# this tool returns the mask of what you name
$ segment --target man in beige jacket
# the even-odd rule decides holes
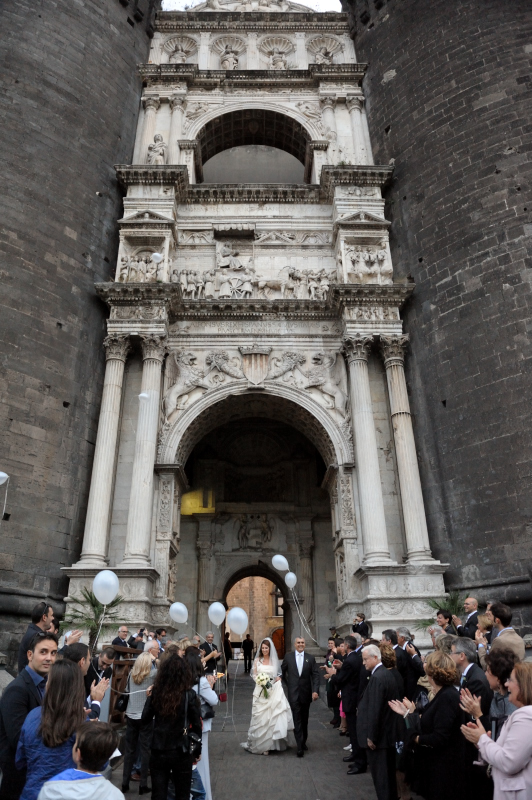
[[[500,602],[496,602],[492,604],[490,609],[494,619],[494,624],[491,639],[491,643],[490,652],[496,649],[507,649],[513,651],[520,662],[525,659],[525,648],[524,641],[510,625],[512,618],[512,610],[506,605]],[[476,637],[479,658],[482,668],[485,669],[485,660],[487,653],[487,642],[484,636],[478,630]]]

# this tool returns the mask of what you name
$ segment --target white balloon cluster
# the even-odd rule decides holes
[[[287,560],[282,554],[277,554],[272,557],[272,564],[277,570],[282,571],[288,571],[284,579],[286,584],[288,588],[293,589],[297,582],[297,577],[294,572],[289,571],[289,565]]]

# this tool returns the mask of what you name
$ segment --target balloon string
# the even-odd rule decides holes
[[[106,610],[106,604],[104,604],[103,609],[102,615],[101,616],[97,633],[91,654],[93,656],[95,652],[98,643],[99,637],[102,627],[105,616]]]
[[[308,624],[300,606],[298,599],[295,592],[293,588],[291,590],[298,615],[301,623],[303,627],[306,632],[310,637],[315,644],[319,646],[319,644],[313,636],[309,628]]]
[[[9,482],[9,477],[7,480],[5,492],[4,502],[2,516],[0,519],[0,523],[4,518],[6,509],[7,501],[7,497]]]

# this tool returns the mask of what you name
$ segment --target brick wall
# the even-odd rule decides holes
[[[532,386],[531,306],[532,258],[532,14],[529,0],[429,0],[345,0],[345,10],[349,10],[358,61],[370,63],[364,86],[376,164],[395,162],[394,180],[387,193],[387,215],[392,222],[391,244],[397,278],[414,277],[417,290],[403,317],[412,342],[407,371],[432,546],[436,556],[451,564],[446,578],[450,586],[469,588],[482,599],[492,596],[511,602],[518,612],[516,621],[532,630],[531,589],[527,571],[532,557],[531,430]]]
[[[271,581],[261,577],[249,577],[241,580],[231,588],[227,596],[228,609],[237,606],[244,609],[248,615],[249,621],[248,631],[257,648],[262,639],[271,635],[274,629],[283,626],[283,618],[274,616],[275,607],[273,594],[275,587]],[[236,641],[239,637],[232,634],[231,641]]]
[[[59,610],[68,585],[59,568],[76,560],[80,550],[103,378],[104,308],[95,297],[93,284],[113,275],[118,242],[116,220],[123,212],[112,165],[131,161],[141,86],[136,70],[139,62],[147,59],[156,0],[54,0],[20,0],[0,4],[0,56],[2,88],[0,95],[0,169],[2,176],[0,228],[0,333],[2,341],[0,367],[0,468],[10,474],[8,505],[9,521],[1,522],[0,569],[0,650],[15,650],[31,607],[46,595]]]

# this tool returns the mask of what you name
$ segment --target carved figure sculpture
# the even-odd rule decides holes
[[[129,272],[129,260],[127,256],[122,256],[121,261],[119,272],[119,282],[128,282]]]
[[[230,243],[224,243],[220,248],[217,257],[217,264],[218,268],[225,269],[227,268],[235,270],[240,270],[244,268],[241,262],[237,257],[239,255],[239,251],[233,248]]]
[[[203,277],[204,283],[204,293],[205,299],[213,299],[215,296],[215,270],[209,270],[204,273]]]
[[[150,256],[146,256],[146,273],[145,277],[147,282],[155,282],[157,278],[157,265]]]
[[[148,146],[148,165],[163,165],[166,163],[167,153],[167,146],[161,134],[156,134],[154,137],[154,142]]]
[[[332,64],[333,59],[332,55],[325,46],[321,46],[316,53],[315,58],[315,64],[321,64],[328,65]]]
[[[171,274],[171,281],[172,283],[176,283],[180,282],[180,276],[179,272],[177,268],[173,268]]]
[[[285,57],[278,48],[274,48],[270,56],[269,65],[271,69],[276,70],[286,70],[288,67],[287,61]]]
[[[187,293],[188,287],[187,277],[188,275],[186,270],[181,270],[179,277],[180,287],[181,285],[182,296],[185,297]]]
[[[231,359],[226,351],[213,351],[207,355],[205,363],[209,368],[209,372],[215,369],[235,379],[245,379],[245,376],[242,370],[240,360],[236,357]]]
[[[138,277],[138,258],[134,255],[129,258],[129,275],[128,282],[134,283],[139,282]]]
[[[359,247],[353,247],[347,248],[346,253],[351,262],[352,269],[350,270],[354,276],[356,282],[361,283],[371,283],[388,285],[393,282],[392,277],[393,273],[392,268],[388,261],[386,251],[381,244],[381,249],[376,251]]]
[[[237,54],[232,49],[228,44],[220,57],[221,68],[225,70],[233,70],[237,68],[239,61]]]
[[[196,366],[197,358],[192,352],[186,352],[180,351],[173,353],[173,359],[177,372],[177,378],[173,385],[169,387],[164,396],[163,401],[163,409],[165,417],[165,421],[167,421],[171,413],[177,409],[181,409],[185,406],[191,391],[196,388],[207,390],[209,387],[205,380],[205,373]]]
[[[290,351],[286,351],[280,357],[273,357],[271,360],[270,371],[267,377],[268,380],[275,380],[281,378],[286,382],[292,378],[295,370],[301,371],[301,366],[305,363],[306,358],[303,354]]]
[[[246,269],[242,276],[242,282],[240,288],[240,296],[245,299],[249,299],[252,295],[253,287],[252,283],[253,277],[252,273]]]
[[[182,63],[182,64],[186,63],[187,56],[187,52],[184,50],[182,45],[178,45],[170,55],[169,59],[169,63]]]
[[[310,299],[315,300],[317,291],[319,289],[318,276],[312,271],[308,271],[308,290]]]
[[[347,393],[342,390],[339,384],[343,383],[344,377],[341,364],[337,365],[338,356],[321,353],[316,353],[312,358],[313,369],[309,370],[307,374],[308,383],[305,389],[318,388],[323,394],[328,396],[332,404],[329,408],[335,408],[344,418],[346,415]]]
[[[304,116],[315,124],[319,131],[323,134],[322,115],[320,107],[317,103],[313,103],[301,101],[296,104],[296,105]]]

